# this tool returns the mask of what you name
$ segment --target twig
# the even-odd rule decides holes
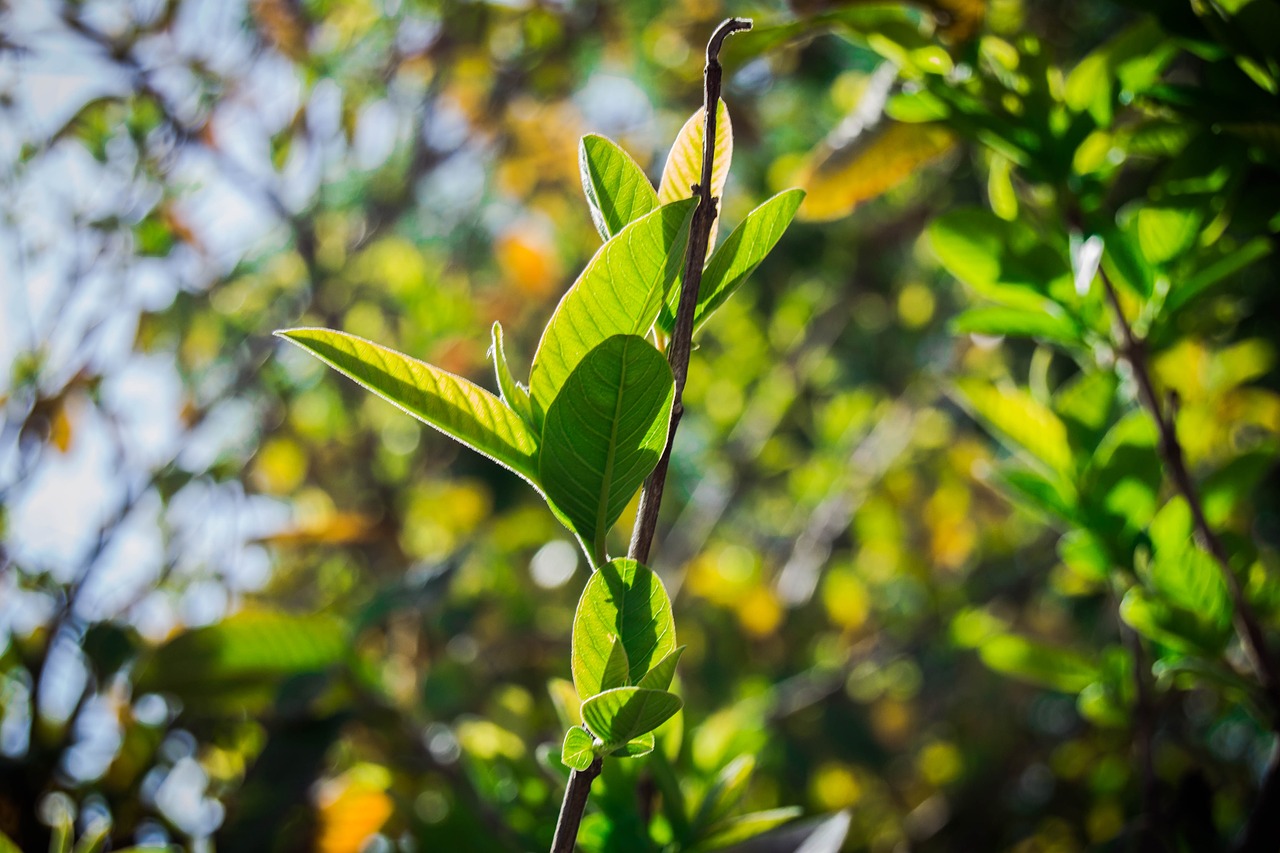
[[[668,349],[668,360],[674,376],[674,404],[666,444],[658,463],[643,485],[636,522],[628,553],[630,558],[647,563],[654,536],[675,434],[683,413],[682,394],[687,376],[695,313],[702,272],[718,202],[711,194],[717,114],[723,71],[718,58],[723,41],[733,33],[751,29],[750,20],[731,18],[719,24],[708,42],[704,72],[704,127],[702,169],[699,186],[693,188],[699,201],[692,221],[675,324]],[[592,782],[600,773],[603,761],[598,758],[584,771],[571,772],[550,853],[572,853]]]
[[[723,70],[718,58],[723,41],[734,32],[749,30],[753,24],[747,19],[729,18],[718,26],[708,43],[704,73],[704,128],[701,179],[695,190],[700,203],[694,214],[685,260],[679,303],[667,356],[675,379],[674,403],[666,445],[657,465],[644,484],[628,556],[642,563],[647,563],[655,532],[675,435],[683,413],[682,394],[687,376],[695,312],[711,230],[716,217],[718,199],[711,196],[711,189],[717,116]]]
[[[1175,488],[1188,504],[1199,544],[1218,564],[1233,604],[1233,621],[1268,701],[1271,727],[1280,732],[1280,675],[1266,643],[1261,625],[1247,599],[1220,540],[1208,524],[1198,492],[1188,470],[1173,418],[1166,415],[1155,390],[1146,361],[1143,342],[1136,337],[1124,314],[1115,288],[1105,271],[1099,269],[1100,277],[1120,335],[1120,353],[1130,366],[1137,389],[1139,401],[1156,423],[1159,436],[1159,452]]]

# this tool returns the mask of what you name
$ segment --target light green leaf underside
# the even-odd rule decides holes
[[[961,402],[981,421],[991,428],[999,438],[1013,449],[1027,453],[1055,473],[1069,476],[1074,466],[1065,425],[1053,411],[1039,402],[1023,389],[998,387],[983,381],[969,379],[956,382]]]
[[[495,321],[492,327],[492,342],[490,354],[494,361],[496,377],[503,401],[527,423],[533,422],[528,390],[513,379],[505,352],[503,333],[500,323]]]
[[[686,122],[678,134],[666,161],[658,192],[658,203],[665,204],[692,196],[692,187],[700,183],[705,129],[705,109],[700,107]],[[722,99],[717,102],[715,149],[713,159],[711,194],[713,198],[722,199],[731,163],[733,144],[732,128],[727,107]],[[718,215],[709,234],[708,253],[714,249],[719,220]]]
[[[649,689],[667,690],[673,680],[678,662],[686,646],[678,646],[655,664],[638,682],[637,686]]]
[[[657,193],[640,167],[622,148],[606,137],[590,134],[582,138],[579,148],[579,161],[582,184],[592,215],[593,221],[602,238],[606,241],[621,231],[629,223],[650,212],[659,206]]]
[[[644,339],[635,335],[616,335],[593,349],[573,370],[546,415],[540,459],[539,479],[546,495],[582,541],[594,565],[603,560],[605,535],[654,466],[666,442],[674,391],[672,374],[665,358]]]
[[[805,195],[803,190],[791,189],[774,196],[753,210],[712,255],[703,273],[695,315],[694,327],[696,332],[719,306],[723,304],[754,271],[777,243],[793,219]],[[674,318],[678,303],[678,288],[673,288],[659,317],[658,327],[669,334],[674,327]]]
[[[590,733],[580,727],[575,726],[567,730],[563,744],[561,760],[564,765],[578,771],[585,771],[595,759],[594,744],[594,739]]]
[[[535,422],[540,423],[571,372],[592,349],[610,337],[621,334],[644,336],[651,329],[670,285],[678,276],[685,244],[689,217],[694,201],[688,200],[661,207],[631,224],[603,245],[562,299],[546,327],[532,363],[530,390]]]
[[[407,413],[510,469],[536,483],[537,438],[521,418],[494,395],[471,382],[413,358],[355,336],[327,329],[299,328],[277,333]]]
[[[625,687],[606,691],[585,701],[582,708],[584,721],[593,733],[607,744],[620,746],[655,729],[681,709],[682,705],[680,698],[671,693],[634,687]]]
[[[630,666],[627,683],[635,683],[647,678],[654,663],[667,664],[672,673],[679,655],[674,653],[676,640],[670,601],[659,577],[644,565],[629,559],[617,559],[606,564],[588,580],[575,613],[572,637],[571,669],[579,696],[586,700],[601,691],[614,638],[619,639],[626,651]],[[670,682],[670,677],[660,688],[653,685],[663,677],[659,672],[644,688],[665,690]]]
[[[656,739],[654,733],[650,732],[638,737],[612,751],[610,755],[617,757],[631,758],[644,756],[652,752],[656,744]]]

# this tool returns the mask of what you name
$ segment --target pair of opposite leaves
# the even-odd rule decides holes
[[[657,192],[634,160],[609,139],[591,134],[579,146],[582,180],[594,222],[605,242],[557,306],[537,346],[527,387],[514,381],[506,360],[500,324],[494,323],[492,351],[501,397],[444,370],[353,335],[321,328],[298,328],[277,333],[407,413],[512,470],[538,489],[556,516],[576,535],[594,568],[605,562],[605,536],[658,460],[666,441],[674,393],[672,375],[663,354],[644,338],[655,326],[665,334],[672,330],[679,293],[678,282],[695,198],[686,197],[700,170],[704,115],[701,109],[685,125],[674,144]],[[710,256],[705,266],[695,314],[695,329],[736,290],[779,240],[803,199],[803,192],[789,189],[756,208]],[[722,194],[732,149],[732,134],[724,102],[718,102],[713,194]]]

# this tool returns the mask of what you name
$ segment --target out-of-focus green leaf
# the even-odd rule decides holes
[[[838,853],[842,849],[851,824],[851,814],[846,810],[834,814],[801,821],[750,837],[723,849],[727,853],[780,853],[785,850],[797,853]],[[754,817],[748,814],[744,819]]]
[[[1054,306],[1047,306],[1047,310],[1031,310],[1000,306],[982,306],[968,309],[955,317],[950,324],[951,331],[956,334],[976,334],[996,336],[1032,337],[1051,343],[1071,345],[1080,343],[1080,331],[1076,323]]]
[[[1241,270],[1270,255],[1273,246],[1270,239],[1259,237],[1242,245],[1225,255],[1213,261],[1186,279],[1174,283],[1164,305],[1164,311],[1171,312],[1177,310],[1216,285]]]
[[[1071,269],[1065,258],[1047,245],[1045,240],[1023,223],[1005,221],[989,211],[961,207],[933,220],[928,230],[930,244],[943,266],[953,275],[980,295],[1002,304],[1032,311],[1050,310],[1046,298],[1063,299],[1074,293]]]
[[[755,756],[743,755],[737,757],[722,769],[705,795],[693,821],[694,830],[701,834],[713,828],[731,813],[743,796],[756,765]]]
[[[1016,500],[1042,515],[1048,520],[1074,522],[1077,516],[1076,508],[1077,496],[1070,484],[1061,478],[1043,475],[1020,464],[1002,465],[997,469],[996,480]]]
[[[680,698],[671,693],[634,687],[625,687],[605,691],[584,701],[582,708],[584,721],[593,733],[611,747],[620,746],[642,735],[652,731],[681,709],[683,704]]]
[[[606,241],[617,234],[629,223],[649,213],[659,205],[657,193],[640,167],[625,151],[611,140],[597,134],[588,134],[582,138],[579,148],[579,161],[582,184],[597,229]]]
[[[661,207],[629,225],[602,246],[560,302],[545,329],[532,364],[530,390],[535,422],[541,422],[566,380],[587,354],[606,340],[617,335],[646,335],[653,325],[671,284],[678,278],[684,252],[689,216],[695,201],[685,200]]]
[[[1110,224],[1102,231],[1105,247],[1101,265],[1103,270],[1112,282],[1126,288],[1132,293],[1144,299],[1149,298],[1155,290],[1155,273],[1140,249],[1137,238],[1131,235],[1128,229],[1115,224]]]
[[[1002,634],[986,640],[979,649],[979,655],[985,664],[992,669],[1036,685],[1068,693],[1078,693],[1098,678],[1097,667],[1074,652],[1049,646],[1015,634]]]
[[[1061,417],[1076,441],[1076,445],[1090,450],[1096,447],[1097,441],[1108,424],[1116,405],[1116,393],[1118,381],[1113,371],[1092,370],[1081,373],[1058,388],[1054,394],[1052,402],[1053,409]]]
[[[955,136],[945,124],[937,122],[904,123],[888,120],[861,134],[851,143],[834,149],[824,144],[811,153],[796,179],[807,194],[798,214],[805,220],[827,221],[847,216],[859,204],[876,197],[899,185],[919,169],[949,151],[955,145]]]
[[[789,190],[778,194],[753,210],[712,255],[702,275],[694,323],[695,332],[723,302],[725,302],[752,273],[775,246],[792,220],[805,195],[802,190]],[[679,300],[678,288],[673,288],[659,316],[658,327],[669,334],[674,327]]]
[[[984,381],[972,378],[959,380],[955,385],[961,403],[1013,450],[1026,453],[1056,474],[1069,476],[1074,468],[1065,425],[1052,410],[1035,400],[1025,389],[998,387]]]
[[[271,697],[283,680],[294,676],[321,672],[343,661],[348,651],[349,636],[344,622],[326,615],[297,615],[271,611],[247,610],[214,624],[178,634],[144,658],[135,682],[135,691],[171,694],[183,701],[189,712],[200,713],[212,707]]]
[[[666,442],[674,394],[674,381],[667,360],[643,338],[633,335],[615,335],[594,348],[575,367],[546,414],[539,460],[539,478],[545,493],[577,534],[594,565],[604,560],[606,534],[658,460]]]
[[[628,685],[641,681],[656,664],[664,665],[674,657],[676,637],[670,601],[659,577],[644,565],[628,559],[617,559],[606,564],[589,579],[578,604],[573,625],[571,666],[577,693],[584,701],[602,691],[613,638],[620,640],[630,665]]]
[[[1190,509],[1183,497],[1176,497],[1168,502],[1153,518],[1148,531],[1154,551],[1147,570],[1148,579],[1153,589],[1173,603],[1195,614],[1203,621],[1225,630],[1230,625],[1232,605],[1221,571],[1214,559],[1196,545],[1192,537],[1192,518]]]
[[[1236,458],[1207,477],[1201,486],[1201,497],[1206,518],[1211,526],[1220,526],[1227,522],[1237,507],[1247,505],[1251,495],[1275,464],[1277,456],[1276,448],[1272,446],[1264,449],[1250,452]]]
[[[665,204],[690,198],[693,193],[692,187],[700,184],[705,133],[705,108],[699,108],[685,123],[678,134],[666,161],[658,190],[658,203]],[[717,102],[716,123],[716,135],[712,167],[711,194],[713,198],[722,201],[733,153],[733,131],[727,107],[722,99]],[[711,229],[708,244],[708,254],[714,249],[719,225],[718,215]]]
[[[678,662],[686,646],[680,646],[673,649],[660,660],[638,681],[637,686],[649,689],[668,690],[673,679]]]
[[[1175,260],[1187,251],[1196,241],[1203,221],[1204,206],[1201,202],[1170,201],[1158,204],[1150,203],[1141,207],[1135,215],[1135,225],[1139,246],[1148,263],[1159,265]]]
[[[1121,602],[1119,612],[1125,623],[1143,635],[1178,651],[1190,654],[1214,656],[1220,654],[1229,638],[1229,631],[1223,631],[1199,619],[1195,613],[1156,597],[1140,587],[1135,586],[1128,591]]]
[[[595,759],[594,745],[595,740],[590,733],[577,725],[567,730],[561,752],[561,760],[563,764],[575,770],[585,771]]]
[[[1103,544],[1094,536],[1086,530],[1077,529],[1068,532],[1061,537],[1058,544],[1058,553],[1061,560],[1069,567],[1084,576],[1093,580],[1102,581],[1108,579],[1112,567],[1111,558]]]
[[[501,323],[495,321],[491,329],[492,340],[490,355],[494,362],[496,377],[503,401],[529,424],[532,424],[532,412],[528,390],[513,379],[505,352]]]
[[[727,847],[759,836],[768,831],[791,821],[802,814],[803,810],[798,807],[782,807],[738,816],[725,821],[693,849],[701,851],[722,850]],[[836,851],[840,848],[829,848]]]
[[[353,335],[326,329],[300,328],[277,333],[407,413],[510,469],[532,483],[537,483],[537,438],[521,418],[492,394],[467,380],[405,355]]]

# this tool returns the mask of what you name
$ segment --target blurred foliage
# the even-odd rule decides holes
[[[752,14],[757,28],[726,45],[726,94],[736,136],[722,236],[768,196],[800,182],[809,192],[802,219],[699,335],[653,566],[670,589],[681,634],[684,709],[646,760],[606,762],[581,839],[585,850],[648,850],[652,844],[735,844],[744,814],[816,816],[765,835],[765,849],[943,850],[1224,849],[1274,807],[1274,708],[1240,643],[1222,571],[1193,541],[1191,511],[1163,467],[1155,422],[1141,409],[1096,264],[1115,288],[1247,603],[1272,641],[1280,622],[1280,393],[1276,234],[1280,226],[1280,9],[1275,2],[951,0],[892,5],[835,0],[741,3],[465,2],[461,0],[49,0],[0,8],[3,301],[0,319],[0,828],[21,850],[157,848],[244,850],[526,850],[548,846],[565,776],[558,763],[573,607],[589,572],[566,533],[519,480],[272,341],[271,329],[300,324],[340,327],[493,387],[482,330],[496,318],[520,375],[558,298],[600,243],[578,181],[577,140],[588,131],[616,140],[656,179],[672,139],[700,100],[703,40],[724,14]],[[609,544],[621,552],[632,506]]]

